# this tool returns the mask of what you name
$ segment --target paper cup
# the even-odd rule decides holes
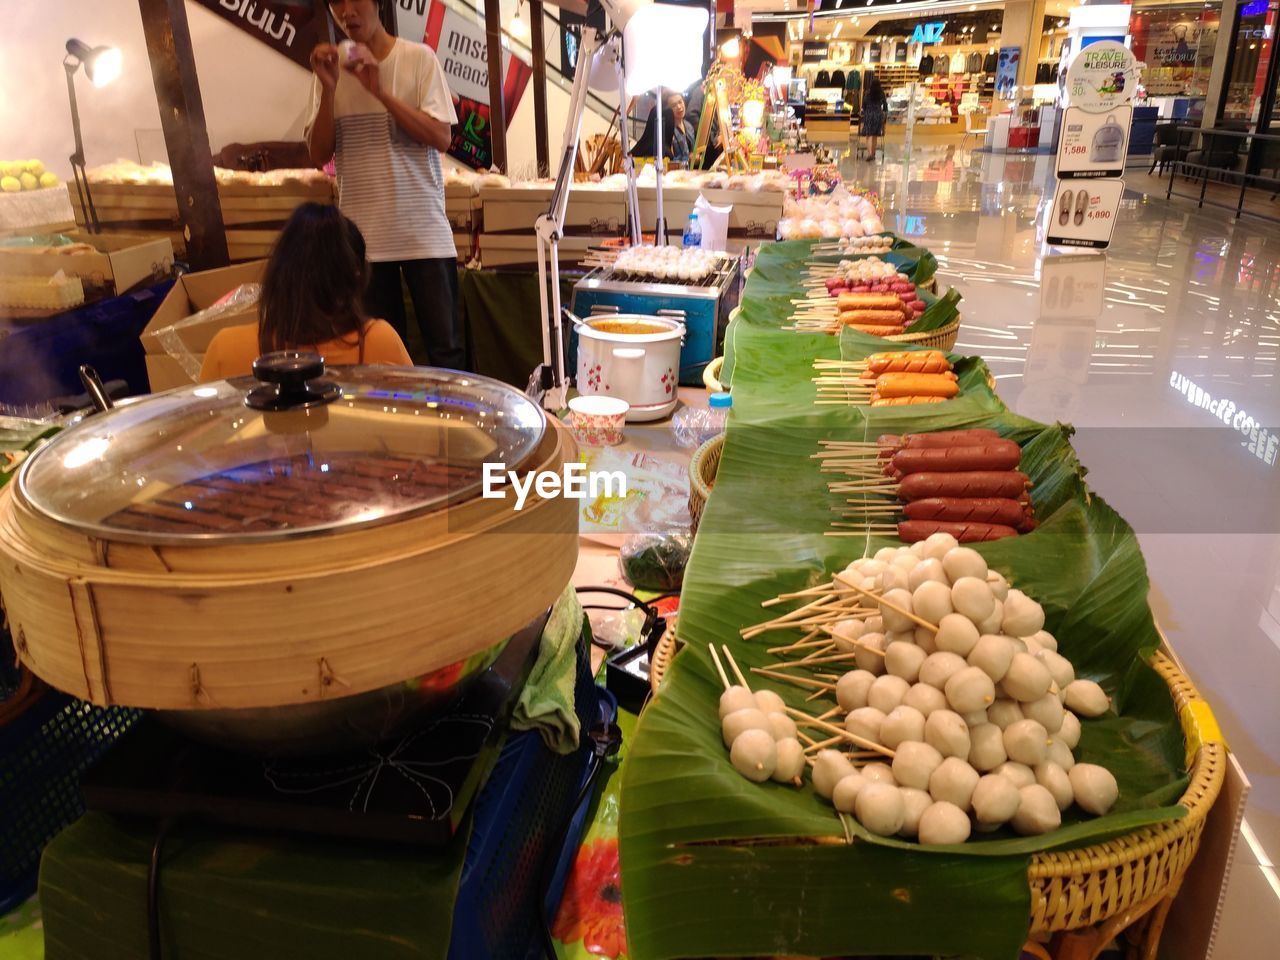
[[[569,422],[571,431],[578,442],[585,446],[611,446],[622,442],[625,418],[630,408],[628,402],[620,398],[596,394],[576,397],[569,401]]]

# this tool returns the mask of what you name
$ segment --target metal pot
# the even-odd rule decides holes
[[[580,394],[604,394],[626,400],[630,406],[626,419],[631,422],[653,421],[669,416],[676,407],[681,348],[685,332],[684,323],[665,317],[625,314],[595,318],[577,325],[578,340],[576,385]]]

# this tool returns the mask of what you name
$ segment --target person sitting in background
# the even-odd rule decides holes
[[[210,343],[200,374],[200,382],[251,375],[253,361],[262,354],[286,350],[313,352],[323,356],[327,365],[370,364],[413,365],[399,334],[385,320],[367,318],[364,301],[369,275],[364,239],[357,226],[334,206],[307,202],[296,208],[277,241],[265,269],[260,293],[258,322],[230,327],[219,332]]]

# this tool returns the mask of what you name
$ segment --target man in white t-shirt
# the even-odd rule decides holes
[[[323,42],[310,55],[315,79],[306,136],[312,160],[318,167],[335,157],[339,207],[362,230],[372,268],[366,303],[369,315],[387,320],[404,339],[406,327],[401,275],[408,285],[417,321],[433,366],[467,369],[465,341],[457,308],[456,250],[446,212],[440,154],[448,149],[457,117],[443,70],[434,52],[425,45],[390,36],[380,20],[380,5],[390,0],[330,0],[330,13],[353,44],[348,50]]]

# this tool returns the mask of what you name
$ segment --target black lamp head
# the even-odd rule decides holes
[[[120,49],[110,46],[91,47],[79,39],[71,38],[66,43],[66,49],[70,58],[75,61],[71,67],[83,64],[90,82],[97,87],[103,87],[115,80],[121,73],[123,61]]]

